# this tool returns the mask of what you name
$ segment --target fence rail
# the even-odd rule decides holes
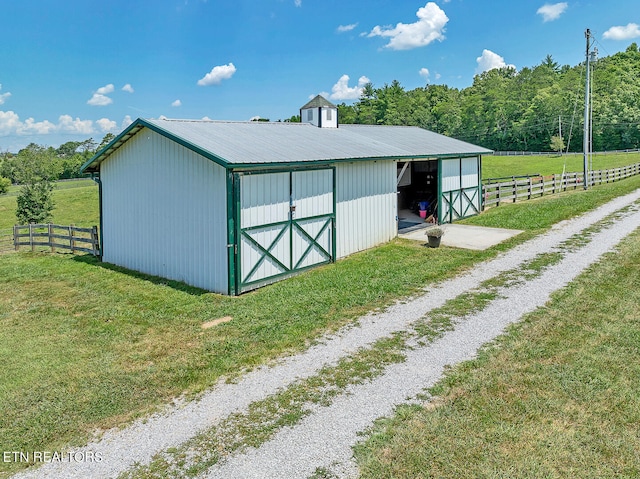
[[[547,194],[554,194],[583,186],[584,182],[584,175],[581,171],[559,175],[543,176],[513,177],[510,181],[483,184],[483,207],[498,206],[503,202],[515,202],[524,198],[529,199]],[[613,169],[590,171],[587,178],[589,186],[617,181],[632,176],[640,174],[640,163]]]
[[[534,152],[532,151],[495,151],[490,155],[495,156],[547,156],[560,155],[557,151]],[[625,153],[631,153],[640,152],[640,149],[636,148],[634,149],[630,149],[614,150],[593,152],[593,154],[598,155],[616,154]],[[562,155],[584,155],[584,153],[580,151],[576,152],[562,152]]]
[[[30,224],[28,225],[17,225],[13,227],[13,246],[17,252],[21,246],[29,246],[33,252],[37,246],[50,248],[53,253],[59,248],[69,250],[73,253],[88,253],[96,256],[100,256],[98,230],[97,225],[89,228],[51,224]]]

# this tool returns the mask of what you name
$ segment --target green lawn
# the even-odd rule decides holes
[[[89,227],[99,224],[98,195],[98,188],[94,180],[81,180],[77,181],[71,181],[57,182],[53,195],[55,206],[53,213],[53,223],[67,225],[72,223],[78,226]],[[0,196],[0,230],[11,228],[16,222],[15,212],[16,208],[16,197],[19,191],[19,186],[12,186],[7,194]]]
[[[640,188],[640,176],[570,194],[495,208],[467,222],[497,225],[510,218],[509,226],[528,230],[513,240],[483,252],[448,248],[430,249],[416,243],[398,240],[236,298],[212,294],[180,284],[103,265],[90,257],[65,254],[12,253],[0,256],[0,387],[0,443],[6,451],[51,451],[86,442],[95,430],[122,425],[157,408],[179,395],[192,396],[215,384],[221,376],[232,376],[286,353],[303,349],[318,336],[351,322],[364,313],[389,304],[429,284],[457,274],[550,227],[554,222],[583,212],[614,197]],[[56,191],[57,222],[97,224],[97,192],[94,185]],[[228,315],[233,321],[204,331],[202,323]],[[16,470],[21,464],[0,463],[0,478]],[[12,225],[11,212],[0,210],[0,224]]]
[[[393,418],[378,422],[367,442],[356,449],[362,478],[382,479],[445,478],[640,478],[640,361],[640,232],[636,231],[619,248],[583,274],[566,288],[556,293],[549,304],[528,316],[498,341],[496,347],[484,349],[476,360],[456,366],[431,392],[436,398],[427,405],[400,408]]]
[[[496,156],[488,155],[482,157],[482,178],[506,177],[516,175],[540,174],[545,176],[562,173],[565,166],[565,172],[583,172],[583,155],[572,154],[560,156],[556,155],[540,156]],[[640,163],[640,153],[633,153],[593,154],[593,170],[609,169]]]

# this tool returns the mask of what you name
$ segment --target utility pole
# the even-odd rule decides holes
[[[561,139],[562,137],[562,126],[561,115],[559,115],[559,135]]]
[[[597,53],[597,48],[591,53],[591,36],[590,29],[586,29],[585,33],[586,41],[586,74],[585,97],[584,122],[584,127],[583,150],[584,154],[583,167],[584,172],[583,177],[584,189],[586,190],[588,187],[589,160],[591,151],[591,137],[592,133],[591,126],[591,122],[590,93],[590,65],[591,61],[595,61]]]
[[[559,137],[562,142],[563,147],[562,149],[564,149],[563,139],[562,134],[562,126],[561,115],[559,115]],[[562,150],[561,150],[561,154],[562,154]]]

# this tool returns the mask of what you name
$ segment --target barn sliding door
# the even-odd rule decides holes
[[[480,189],[479,158],[474,158],[450,159],[444,159],[440,161],[439,175],[440,179],[439,210],[439,223],[450,223],[456,220],[480,213],[481,204],[480,199]]]
[[[238,196],[238,248],[236,264],[237,292],[243,292],[259,287],[308,268],[333,261],[335,257],[335,230],[334,169],[326,169],[250,174],[236,173],[236,184],[239,188]]]

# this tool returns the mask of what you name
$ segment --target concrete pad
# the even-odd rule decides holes
[[[440,226],[445,230],[445,234],[442,236],[441,245],[460,248],[476,250],[484,250],[515,236],[523,232],[522,230],[518,230],[497,228],[484,227],[471,225],[451,224],[445,224]],[[399,237],[423,242],[427,243],[427,238],[425,234],[425,230],[428,225],[424,225],[424,227],[403,233],[399,233]]]

